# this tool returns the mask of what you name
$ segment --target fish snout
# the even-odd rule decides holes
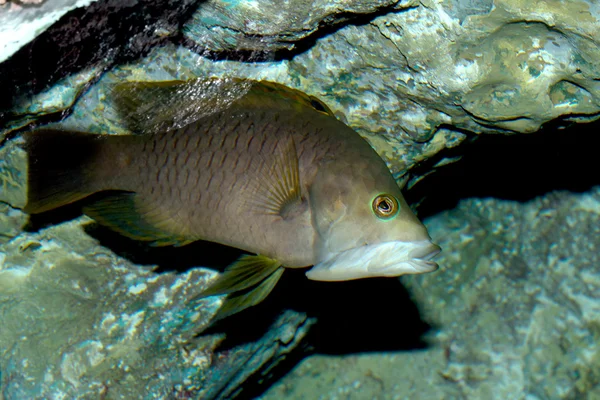
[[[412,260],[411,264],[415,267],[415,273],[425,273],[434,271],[438,269],[438,264],[431,260],[441,252],[441,247],[428,240],[426,241],[418,242],[414,243],[417,245],[408,255]]]

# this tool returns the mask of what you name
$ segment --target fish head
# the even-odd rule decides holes
[[[316,251],[317,262],[306,274],[309,279],[323,281],[339,281],[371,277],[389,277],[435,271],[439,266],[432,260],[442,249],[432,242],[426,228],[410,209],[393,177],[382,160],[362,160],[358,155],[347,162],[332,161],[317,173],[310,192],[313,223],[317,232]]]

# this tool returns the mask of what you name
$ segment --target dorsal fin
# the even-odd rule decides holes
[[[187,125],[203,117],[225,109],[234,101],[246,94],[252,85],[252,81],[234,78],[205,78],[186,81],[177,80],[167,81],[136,81],[120,83],[113,86],[111,93],[113,102],[119,115],[130,130],[137,133],[154,133]]]
[[[319,113],[328,115],[334,118],[336,117],[332,110],[322,101],[316,97],[276,82],[264,81],[254,81],[247,94],[240,99],[240,104],[246,107],[250,107],[255,106],[273,108],[305,108],[316,111]]]
[[[239,101],[239,106],[243,108],[261,107],[266,108],[273,108],[277,107],[290,109],[306,107],[312,110],[335,117],[327,105],[317,98],[279,83],[236,78],[199,78],[186,81],[179,80],[165,81],[133,81],[120,83],[113,86],[111,94],[117,113],[123,120],[129,130],[138,133],[153,133],[187,125],[203,117],[226,109],[233,103]]]

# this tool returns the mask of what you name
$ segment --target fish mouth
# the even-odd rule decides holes
[[[306,274],[309,279],[320,281],[341,281],[373,277],[395,277],[407,274],[420,274],[434,271],[438,268],[438,264],[431,260],[442,250],[439,246],[429,241],[406,242],[398,241],[373,244],[350,249],[332,255],[323,261],[313,266]]]

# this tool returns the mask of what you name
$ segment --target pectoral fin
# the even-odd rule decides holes
[[[280,262],[260,255],[244,255],[228,267],[215,283],[201,294],[200,298],[218,295],[227,294],[228,296],[216,315],[215,320],[221,319],[239,312],[247,308],[258,304],[265,299],[272,290],[280,278],[284,270]]]
[[[299,169],[299,161],[294,141],[291,137],[277,143],[272,159],[258,158],[260,165],[254,166],[259,173],[260,179],[253,183],[248,199],[249,207],[258,212],[274,215],[278,215],[284,218],[294,215],[302,209],[305,205],[302,198]]]

